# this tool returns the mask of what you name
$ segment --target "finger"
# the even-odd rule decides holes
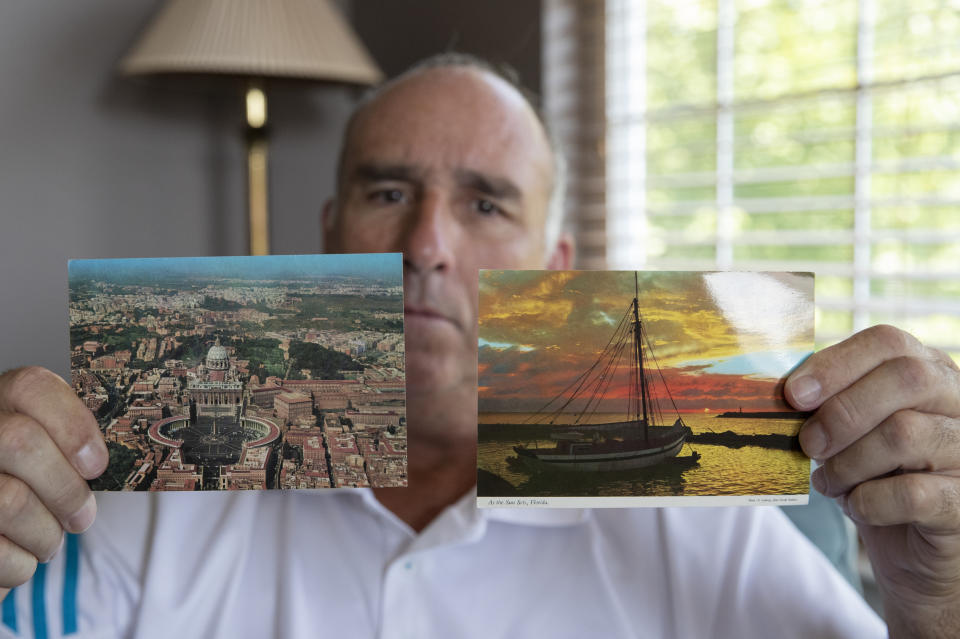
[[[916,524],[935,532],[955,532],[960,526],[960,477],[947,474],[917,473],[907,473],[873,480],[860,484],[850,492],[846,499],[841,500],[844,510],[854,521],[874,526],[889,526],[903,524]]]
[[[934,358],[900,357],[885,361],[848,387],[823,402],[818,411],[800,428],[799,439],[805,453],[816,459],[824,459],[842,450],[895,412],[905,409],[914,409],[933,414],[952,416],[960,415],[960,378]]]
[[[944,351],[935,348],[927,347],[927,351],[929,356],[941,362],[949,368],[960,373],[960,365],[949,355]]]
[[[866,329],[835,345],[813,354],[795,369],[787,379],[784,390],[787,400],[796,408],[802,410],[815,410],[823,401],[846,388],[885,361],[905,356],[935,360],[949,366],[956,372],[956,366],[944,353],[927,348],[911,335],[891,326],[881,325]]]
[[[860,483],[897,471],[914,471],[937,472],[956,469],[960,458],[960,420],[909,410],[904,410],[896,413],[848,447],[826,460],[813,474],[812,480],[817,491],[832,498],[843,495]]]
[[[13,588],[26,582],[34,575],[38,562],[35,556],[4,537],[0,536],[0,588]]]
[[[0,474],[0,534],[33,555],[41,562],[49,561],[58,551],[63,540],[63,530],[59,522],[41,502],[30,488],[16,477]]]
[[[14,476],[29,488],[43,504],[62,524],[64,528],[72,532],[81,532],[91,525],[96,513],[96,505],[92,493],[86,483],[70,464],[42,426],[26,415],[0,412],[0,472]]]
[[[39,367],[28,367],[9,371],[0,377],[0,410],[28,415],[44,426],[57,446],[85,479],[95,478],[104,471],[108,462],[107,450],[94,417],[62,379],[50,371]]]

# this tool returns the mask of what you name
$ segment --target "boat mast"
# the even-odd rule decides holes
[[[644,371],[642,345],[642,333],[638,307],[638,297],[639,293],[638,284],[638,276],[635,271],[635,296],[633,300],[634,324],[635,359],[638,371],[637,380],[638,387],[636,395],[638,403],[637,410],[638,417],[642,412],[644,439],[648,440],[648,409],[647,386]]]

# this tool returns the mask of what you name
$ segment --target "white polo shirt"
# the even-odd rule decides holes
[[[537,637],[816,638],[886,637],[885,626],[801,533],[775,508],[547,510],[477,510],[473,493],[451,506],[419,535],[381,505],[368,489],[311,492],[98,494],[100,512],[95,526],[68,546],[29,583],[15,589],[3,606],[0,637],[102,637],[235,639],[245,637],[458,638]]]

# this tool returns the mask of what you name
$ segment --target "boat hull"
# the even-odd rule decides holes
[[[628,470],[652,467],[678,456],[690,431],[685,427],[675,429],[675,436],[658,438],[657,442],[652,445],[637,445],[631,446],[631,442],[623,442],[616,450],[600,451],[590,445],[579,451],[572,451],[556,449],[532,449],[519,446],[513,447],[520,459],[536,469],[547,469],[560,472],[603,472]]]

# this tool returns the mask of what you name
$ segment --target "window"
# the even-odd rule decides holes
[[[602,169],[571,162],[571,186],[578,230],[596,265],[604,255],[609,268],[807,270],[817,272],[817,345],[824,346],[875,323],[893,323],[960,358],[960,0],[609,0],[598,4],[602,34],[577,32],[558,15],[585,10],[578,3],[549,0],[545,10],[544,51],[546,112],[555,120],[570,157],[601,147]],[[604,71],[602,109],[570,108],[584,89],[572,74],[555,71],[562,63],[583,62],[599,49]],[[577,38],[576,55],[567,54],[571,33]],[[604,184],[602,195],[589,196],[598,182]]]

